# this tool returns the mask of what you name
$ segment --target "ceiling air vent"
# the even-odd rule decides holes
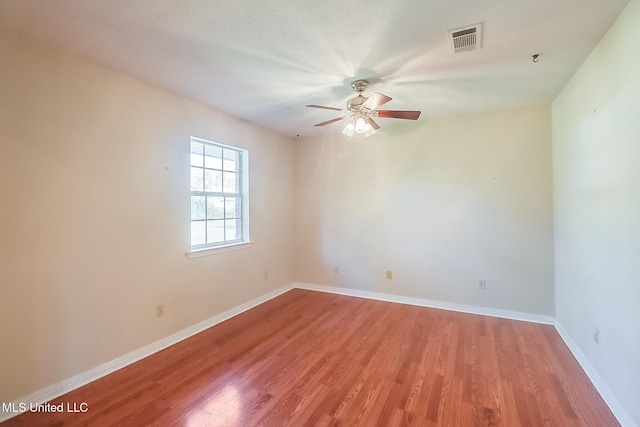
[[[482,47],[482,25],[481,23],[449,31],[448,36],[451,53],[457,53],[465,51],[471,51]]]

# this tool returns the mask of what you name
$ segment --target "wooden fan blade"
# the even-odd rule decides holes
[[[392,100],[392,98],[382,94],[375,92],[362,104],[362,106],[371,110],[374,110],[380,106]]]
[[[324,109],[338,111],[343,111],[343,109],[334,107],[330,107],[317,105],[305,105],[305,107],[309,107],[314,108]]]
[[[338,118],[337,118],[323,122],[313,125],[315,126],[322,126],[336,122],[344,119],[346,117],[340,117]]]
[[[377,131],[380,127],[371,117],[367,117],[366,121]]]
[[[417,120],[422,112],[420,111],[411,111],[389,110],[377,110],[377,116],[383,118],[395,118],[413,120]]]

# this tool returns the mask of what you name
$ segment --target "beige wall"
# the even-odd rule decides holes
[[[640,37],[640,1],[632,0],[625,10],[553,104],[553,150],[555,245],[556,316],[635,422],[640,425],[640,300],[640,59],[637,54]],[[600,345],[594,342],[594,328],[600,328]]]
[[[294,281],[293,270],[293,140],[164,91],[40,45],[27,42],[7,34],[0,34],[0,220],[0,324],[3,330],[0,348],[0,402],[8,402],[97,366]],[[250,152],[251,236],[255,243],[251,248],[188,260],[185,255],[189,245],[189,186],[188,153],[190,135],[247,148]],[[155,318],[155,304],[165,303],[166,316]],[[269,280],[264,279],[264,270],[269,270]]]
[[[381,119],[382,131],[371,138],[353,141],[339,134],[308,139],[296,144],[296,276],[299,281],[318,284],[546,315],[553,315],[553,256],[551,172],[551,127],[549,106],[541,106],[415,122],[397,122]],[[477,282],[482,279],[487,280],[487,291],[479,291]],[[393,280],[385,279],[385,270],[393,270]],[[339,274],[334,274],[334,266],[339,266]]]

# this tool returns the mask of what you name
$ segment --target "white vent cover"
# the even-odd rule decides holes
[[[471,51],[482,47],[482,24],[481,23],[449,31],[448,36],[449,43],[451,54],[466,51]]]

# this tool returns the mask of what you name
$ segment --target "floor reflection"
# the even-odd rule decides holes
[[[196,409],[187,416],[186,427],[220,426],[229,427],[242,425],[242,397],[240,393],[234,385],[226,385],[224,388],[205,401]]]

